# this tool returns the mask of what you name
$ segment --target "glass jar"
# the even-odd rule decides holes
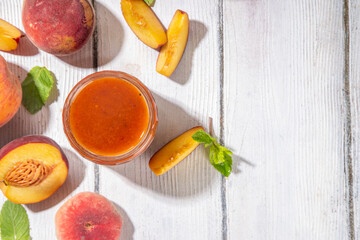
[[[65,102],[63,110],[63,123],[64,131],[72,147],[85,158],[98,164],[107,165],[119,165],[131,161],[146,150],[154,139],[158,121],[158,116],[156,103],[150,91],[143,83],[136,78],[123,72],[111,71],[102,71],[90,75],[81,80],[70,92]],[[103,79],[104,78],[117,78],[126,81],[136,87],[143,96],[148,107],[149,121],[145,134],[143,134],[138,144],[132,148],[127,152],[114,156],[104,156],[93,153],[80,144],[75,138],[70,125],[70,108],[77,96],[87,85],[99,79]]]

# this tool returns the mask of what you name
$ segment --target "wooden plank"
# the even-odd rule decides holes
[[[349,239],[349,227],[347,211],[347,178],[344,171],[344,165],[346,144],[344,140],[345,126],[343,86],[344,53],[343,2],[322,0],[280,1],[271,0],[247,1],[224,0],[224,56],[225,60],[224,91],[224,130],[225,143],[233,149],[236,155],[235,173],[226,181],[229,239]]]
[[[360,21],[358,17],[360,12],[359,8],[360,4],[360,0],[350,0],[348,8],[349,23],[348,30],[349,35],[348,37],[349,51],[348,62],[349,80],[348,78],[349,84],[347,89],[349,96],[349,106],[351,110],[350,114],[351,120],[349,128],[351,136],[352,147],[349,151],[351,158],[347,167],[348,167],[349,181],[348,180],[349,187],[352,191],[352,195],[349,195],[350,204],[352,202],[353,211],[349,218],[349,221],[353,221],[352,231],[353,235],[353,239],[360,239],[360,233],[359,229],[360,225],[360,213],[359,209],[360,205],[359,191],[360,187],[360,166],[358,161],[360,152],[360,119],[359,121],[360,113],[359,96],[360,81],[359,77],[360,73],[359,67],[360,59],[359,53],[360,47],[359,39],[360,41]]]
[[[70,57],[62,58],[62,59],[43,52],[39,52],[25,37],[20,40],[19,49],[11,53],[0,52],[0,53],[10,64],[10,69],[19,77],[21,81],[25,79],[28,71],[35,66],[46,66],[54,75],[56,79],[56,88],[54,88],[46,105],[41,111],[34,115],[29,114],[22,105],[20,110],[16,115],[13,120],[0,129],[0,147],[14,139],[25,135],[34,134],[43,134],[55,140],[64,150],[68,158],[70,167],[68,178],[64,185],[52,196],[48,199],[42,202],[25,206],[29,215],[32,239],[55,239],[55,225],[54,221],[55,213],[64,201],[78,192],[87,191],[93,191],[94,187],[94,170],[93,165],[80,157],[71,147],[62,129],[62,109],[66,98],[72,87],[80,80],[87,75],[93,72],[92,65],[92,43],[88,44],[85,48]],[[21,20],[22,0],[2,0],[0,3],[0,17],[8,21],[23,30]],[[7,199],[1,193],[0,200],[1,204]],[[81,63],[80,67],[76,66],[76,63]]]
[[[146,46],[136,38],[127,25],[123,18],[118,0],[97,0],[96,5],[99,21],[98,30],[99,36],[98,49],[99,70],[111,69],[128,72],[143,81],[153,92],[159,109],[159,116],[160,120],[155,140],[147,152],[132,162],[121,166],[113,167],[100,167],[100,193],[112,200],[122,209],[125,216],[124,233],[124,239],[220,239],[222,235],[221,222],[220,175],[208,163],[206,152],[201,148],[197,149],[191,156],[165,175],[158,177],[151,172],[148,166],[148,162],[151,155],[168,141],[187,129],[200,124],[208,128],[208,117],[214,117],[215,134],[219,135],[219,93],[217,27],[217,18],[218,6],[211,0],[157,1],[154,10],[165,26],[168,26],[173,15],[177,9],[181,9],[189,13],[191,19],[189,41],[183,60],[171,79],[166,78],[156,73],[155,66],[158,52]]]

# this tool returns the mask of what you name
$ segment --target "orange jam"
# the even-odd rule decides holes
[[[76,140],[82,147],[95,154],[105,156],[117,156],[125,153],[137,146],[147,131],[149,123],[149,110],[145,99],[137,87],[126,81],[118,78],[102,78],[93,81],[80,90],[76,96],[70,107],[69,117],[71,130]]]

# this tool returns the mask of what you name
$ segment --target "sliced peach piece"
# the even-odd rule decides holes
[[[204,128],[200,126],[191,129],[185,132],[179,136],[172,140],[157,152],[153,155],[149,162],[149,166],[152,171],[157,175],[161,175],[165,173],[180,162],[199,146],[199,142],[197,142],[191,137],[199,130],[204,130]]]
[[[180,61],[182,57],[185,50],[188,39],[189,29],[189,18],[187,13],[180,10],[177,10],[169,26],[167,33],[168,42],[162,47],[158,57],[156,68],[157,72],[168,77],[174,72]]]
[[[15,140],[3,147],[0,151],[0,188],[6,197],[11,201],[15,203],[24,204],[39,202],[51,196],[66,180],[68,172],[68,162],[66,156],[58,145],[52,140],[44,136],[32,135],[34,136],[26,136]]]
[[[22,34],[21,33],[19,29],[7,22],[1,19],[0,20],[0,50],[5,51],[11,51],[16,49],[18,45],[19,40]]]
[[[122,12],[125,19],[129,26],[139,39],[144,43],[150,47],[156,49],[164,45],[167,41],[167,37],[163,26],[155,14],[149,6],[142,0],[121,0],[121,6]]]

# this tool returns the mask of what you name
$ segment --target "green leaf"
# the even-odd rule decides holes
[[[218,142],[213,142],[215,143],[211,145],[209,159],[210,157],[210,162],[220,173],[226,177],[228,177],[230,174],[232,170],[232,156],[231,158],[232,153],[231,151],[217,143]]]
[[[32,114],[34,114],[40,110],[44,106],[46,101],[48,98],[54,83],[53,79],[50,72],[44,67],[33,67],[30,71],[25,79],[22,84],[23,97],[22,102],[26,109]]]
[[[25,209],[21,205],[13,203],[7,200],[4,204],[1,210],[1,240],[29,240],[30,238],[29,220]]]
[[[192,138],[196,141],[200,143],[205,143],[205,147],[211,146],[209,145],[217,140],[213,138],[207,133],[203,130],[199,130],[193,134]]]
[[[205,147],[209,147],[210,145],[209,159],[211,164],[222,174],[227,177],[229,176],[232,170],[232,159],[231,155],[233,155],[233,154],[230,150],[216,142],[216,139],[212,138],[209,134],[202,130],[200,130],[193,134],[192,138],[196,141],[200,143],[205,143]]]
[[[149,7],[153,6],[153,5],[155,1],[156,0],[144,0],[148,6],[151,6]]]

